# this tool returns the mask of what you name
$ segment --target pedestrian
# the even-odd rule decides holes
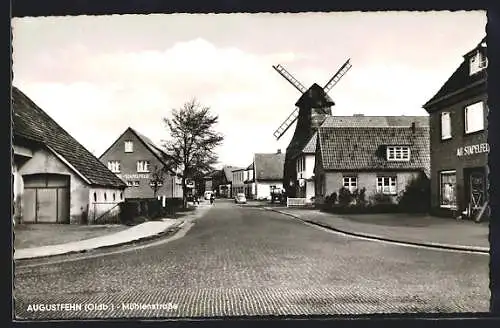
[[[214,204],[215,197],[214,194],[211,194],[210,199],[210,204]]]

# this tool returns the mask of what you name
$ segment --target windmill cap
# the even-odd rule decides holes
[[[316,83],[314,83],[298,100],[295,105],[298,107],[302,107],[306,106],[311,107],[315,107],[334,106],[335,104],[328,94],[325,92],[323,88]]]

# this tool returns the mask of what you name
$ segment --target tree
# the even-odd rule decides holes
[[[168,161],[175,174],[182,179],[183,201],[183,207],[187,208],[186,179],[195,179],[200,176],[202,176],[213,170],[213,165],[217,163],[218,157],[214,152],[215,148],[222,144],[224,138],[222,134],[214,130],[214,125],[218,123],[218,116],[210,114],[210,108],[200,105],[195,98],[184,104],[182,108],[172,110],[172,117],[163,119],[171,136],[171,139],[164,141],[164,147],[169,157]]]
[[[164,168],[158,168],[156,165],[152,173],[152,176],[150,180],[150,186],[153,190],[154,194],[154,199],[155,197],[156,199],[158,190],[160,189],[164,182],[164,175],[163,177],[164,172]]]

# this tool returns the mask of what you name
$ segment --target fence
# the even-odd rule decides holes
[[[89,222],[87,223],[94,224],[109,224],[120,223],[120,216],[121,210],[120,203],[107,203],[95,202],[90,205],[90,212],[88,216]]]
[[[305,198],[287,198],[287,207],[303,207],[307,206],[307,199]]]

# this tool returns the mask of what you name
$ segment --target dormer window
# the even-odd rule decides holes
[[[407,146],[388,146],[387,149],[387,160],[390,161],[409,161],[410,159],[410,148]]]
[[[487,60],[486,56],[480,51],[478,50],[470,57],[469,62],[470,74],[471,76],[479,72],[487,67]]]

